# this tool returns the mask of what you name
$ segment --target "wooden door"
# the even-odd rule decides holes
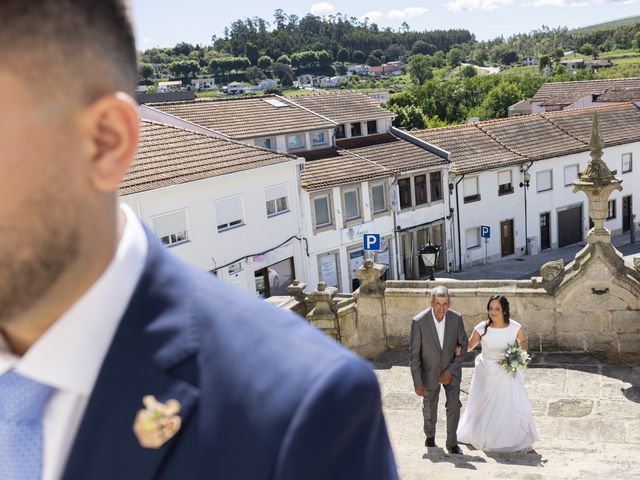
[[[541,250],[549,249],[551,247],[550,234],[550,214],[551,213],[548,212],[540,214],[540,246]]]
[[[501,222],[501,248],[502,256],[505,256],[513,254],[515,250],[514,241],[513,220],[509,220]]]

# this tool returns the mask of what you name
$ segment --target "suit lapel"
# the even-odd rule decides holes
[[[428,309],[424,318],[427,325],[427,328],[430,333],[431,338],[432,338],[437,349],[440,353],[442,350],[439,340],[436,328],[434,322],[434,317],[432,311],[432,309]]]
[[[178,400],[181,405],[182,430],[184,430],[199,396],[197,367],[194,355],[197,351],[195,323],[188,301],[189,279],[180,273],[184,268],[168,255],[154,239],[149,239],[149,254],[143,275],[106,356],[83,418],[63,476],[65,480],[132,478],[145,480],[153,478],[175,443],[180,441],[180,432],[158,449],[142,448],[133,431],[134,419],[138,411],[143,408],[142,399],[145,395],[154,395],[159,401]]]
[[[448,311],[445,316],[445,324],[443,344],[443,349],[450,342],[453,332],[455,332],[455,327],[453,324],[454,321],[452,316]]]

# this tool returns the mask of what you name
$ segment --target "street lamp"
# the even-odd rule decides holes
[[[529,255],[528,228],[527,202],[527,191],[530,185],[531,176],[527,169],[521,170],[522,176],[522,180],[519,184],[520,188],[524,187],[524,191],[525,223],[525,255]]]
[[[435,280],[434,275],[434,271],[438,260],[438,256],[441,249],[441,247],[437,245],[433,245],[429,239],[429,242],[418,251],[421,258],[425,266],[430,272],[430,280]]]

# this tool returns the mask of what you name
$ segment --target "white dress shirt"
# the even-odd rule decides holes
[[[441,321],[437,321],[435,314],[432,309],[432,314],[438,337],[439,342],[442,350],[443,346],[444,340],[445,327],[446,317],[446,313],[445,315]]]
[[[55,388],[44,412],[43,426],[44,434],[43,471],[42,480],[56,480],[61,477],[101,366],[117,328],[141,276],[147,255],[148,245],[146,235],[139,221],[126,205],[120,205],[126,217],[126,224],[113,259],[105,271],[77,302],[70,307],[21,358],[11,353],[4,339],[0,336],[0,375],[13,368],[22,375]]]

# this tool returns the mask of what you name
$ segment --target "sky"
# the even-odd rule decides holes
[[[590,25],[640,14],[640,0],[432,0],[428,1],[406,0],[348,0],[318,0],[314,1],[298,0],[228,0],[223,2],[210,0],[132,0],[133,14],[136,24],[138,48],[142,50],[153,47],[168,47],[180,42],[205,45],[210,45],[212,36],[223,36],[224,29],[235,20],[258,16],[272,23],[274,11],[279,8],[288,14],[295,14],[301,17],[309,13],[321,16],[340,13],[362,19],[367,18],[382,28],[389,27],[396,29],[405,21],[415,31],[457,28],[468,29],[479,40],[486,40],[500,36],[507,37],[516,33],[527,33],[544,25],[551,28],[562,26],[573,28]]]

